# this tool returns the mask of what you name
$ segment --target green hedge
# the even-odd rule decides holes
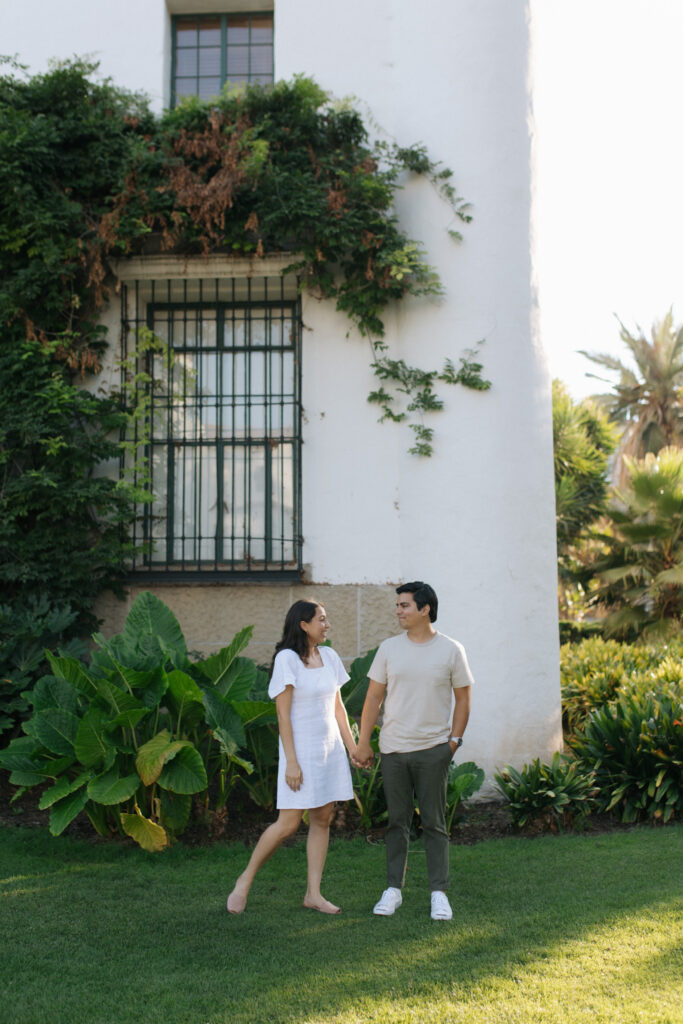
[[[596,810],[615,813],[624,822],[648,820],[665,822],[683,816],[683,638],[660,644],[631,644],[594,637],[578,643],[567,643],[561,647],[561,677],[563,722],[572,758],[556,756],[551,765],[543,765],[537,760],[518,771],[509,766],[495,776],[498,788],[508,802],[516,826],[543,823],[556,827]]]

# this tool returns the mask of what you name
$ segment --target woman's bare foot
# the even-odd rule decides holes
[[[240,885],[239,878],[233,890],[228,897],[227,902],[227,910],[232,914],[239,914],[243,912],[246,906],[248,893],[249,889]]]
[[[337,914],[341,913],[341,909],[322,897],[320,899],[315,901],[304,897],[303,906],[306,908],[315,910],[325,914]]]

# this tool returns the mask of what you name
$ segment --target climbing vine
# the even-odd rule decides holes
[[[156,118],[138,97],[92,80],[94,66],[75,61],[23,83],[9,76],[0,83],[0,95],[24,173],[14,187],[21,197],[3,226],[0,247],[20,264],[0,302],[4,322],[23,322],[27,338],[56,342],[55,352],[73,371],[97,371],[103,339],[95,314],[107,298],[107,259],[116,256],[158,252],[209,254],[223,252],[261,257],[267,253],[295,253],[290,270],[298,272],[303,287],[332,300],[371,343],[373,368],[383,385],[370,399],[380,403],[384,419],[400,420],[442,407],[434,389],[439,382],[486,389],[479,362],[465,353],[459,370],[423,371],[386,357],[383,315],[388,304],[407,295],[440,294],[440,281],[417,242],[406,237],[394,212],[394,196],[407,172],[426,176],[438,190],[456,222],[468,223],[470,210],[453,185],[451,171],[432,162],[423,146],[402,147],[384,140],[371,144],[359,113],[348,104],[332,105],[321,88],[307,77],[226,95],[210,104],[194,98]],[[417,454],[429,454],[432,430],[414,422]],[[405,411],[389,414],[392,402],[407,395]]]
[[[410,422],[415,455],[430,455],[434,433],[422,417],[443,407],[436,389],[445,384],[487,388],[476,348],[438,370],[419,369],[391,357],[383,337],[386,306],[408,295],[438,294],[442,288],[419,243],[403,234],[394,211],[395,194],[408,173],[429,178],[451,211],[446,229],[458,240],[457,226],[470,220],[467,204],[457,195],[450,170],[433,163],[423,146],[403,147],[385,140],[371,144],[360,113],[347,104],[332,105],[318,85],[306,78],[224,97],[210,105],[193,99],[157,118],[140,97],[95,79],[95,66],[81,61],[67,62],[33,78],[17,65],[0,59],[8,72],[0,77],[0,188],[4,199],[0,238],[0,598],[30,610],[37,595],[46,595],[49,607],[69,609],[70,632],[89,632],[95,623],[92,602],[103,589],[121,590],[126,558],[133,554],[128,537],[136,503],[151,500],[143,476],[113,480],[109,470],[123,455],[119,435],[138,423],[129,458],[134,465],[145,438],[145,382],[134,365],[123,367],[123,401],[98,391],[95,379],[107,341],[100,314],[110,296],[109,258],[150,253],[265,255],[289,253],[303,287],[331,300],[367,340],[379,386],[369,397],[385,420]],[[136,340],[140,351],[157,343],[142,334]]]

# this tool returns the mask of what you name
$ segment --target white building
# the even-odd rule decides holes
[[[445,409],[428,420],[436,433],[432,458],[409,455],[410,435],[404,425],[380,424],[366,397],[375,385],[367,346],[331,304],[303,296],[301,350],[301,460],[293,470],[285,444],[270,470],[286,504],[300,488],[301,571],[285,537],[271,530],[284,572],[259,573],[250,569],[268,557],[263,547],[237,551],[235,537],[226,538],[221,572],[212,569],[176,573],[178,558],[202,560],[201,540],[165,531],[165,559],[131,579],[131,598],[141,589],[153,589],[176,611],[192,649],[215,650],[247,622],[256,624],[250,655],[266,662],[280,631],[284,613],[295,596],[313,595],[325,604],[333,626],[331,640],[347,662],[396,630],[393,614],[395,584],[421,578],[433,584],[440,598],[439,628],[465,643],[477,684],[463,755],[483,766],[490,780],[494,768],[549,756],[561,746],[550,386],[538,338],[533,256],[533,117],[530,66],[533,0],[430,0],[418,6],[405,0],[345,0],[141,0],[0,0],[0,46],[35,72],[46,70],[48,58],[92,55],[116,84],[145,91],[158,111],[186,91],[216,92],[222,75],[287,78],[304,72],[337,97],[355,96],[368,125],[403,144],[424,143],[431,157],[453,169],[459,192],[472,203],[474,218],[459,246],[447,236],[453,215],[426,181],[408,181],[399,201],[399,217],[409,236],[421,240],[446,289],[443,300],[410,299],[391,310],[386,322],[391,355],[430,368],[454,360],[483,337],[482,358],[490,392],[444,387]],[[114,270],[127,285],[128,318],[173,320],[172,307],[196,305],[200,279],[211,281],[216,303],[234,312],[234,298],[250,300],[258,315],[276,298],[274,319],[289,323],[294,295],[279,278],[282,261],[236,261],[214,256],[209,274],[203,261],[156,257],[119,263]],[[180,480],[198,490],[197,462],[156,479],[169,514],[189,522],[193,512],[179,507]],[[106,314],[113,357],[119,354],[122,311],[117,301]],[[127,609],[112,599],[100,606],[108,633],[119,629]],[[239,509],[240,495],[210,495],[210,499]],[[275,521],[270,492],[263,493],[261,512]],[[227,563],[247,571],[224,571]]]

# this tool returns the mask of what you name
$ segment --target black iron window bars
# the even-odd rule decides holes
[[[122,325],[124,360],[129,376],[132,350],[139,380],[130,399],[135,404],[144,390],[145,412],[134,428],[140,466],[136,473],[154,495],[153,503],[140,506],[133,539],[143,552],[135,557],[131,571],[159,579],[251,578],[298,577],[301,567],[300,493],[301,432],[300,373],[301,315],[295,278],[135,281],[123,288]]]

